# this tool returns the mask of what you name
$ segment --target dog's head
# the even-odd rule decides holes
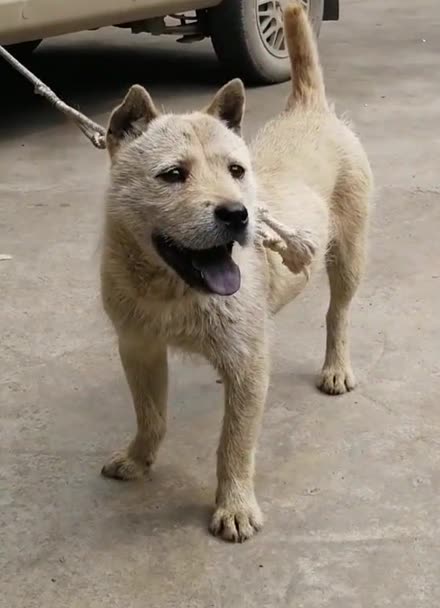
[[[240,80],[233,80],[220,89],[209,106],[203,111],[180,115],[162,114],[157,110],[149,94],[137,84],[131,88],[121,105],[112,112],[107,134],[107,145],[112,161],[111,183],[108,200],[108,212],[132,232],[140,246],[160,264],[170,268],[191,287],[220,295],[231,295],[240,288],[240,271],[230,254],[235,243],[244,246],[252,239],[255,203],[255,185],[248,149],[240,135],[245,102],[244,89]]]

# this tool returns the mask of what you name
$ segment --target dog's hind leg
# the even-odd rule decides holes
[[[351,182],[349,188],[336,188],[333,200],[333,209],[335,217],[336,231],[327,254],[326,263],[330,286],[330,303],[326,319],[327,337],[325,361],[318,386],[323,392],[334,395],[342,394],[355,388],[355,378],[351,367],[349,340],[349,310],[352,299],[357,289],[363,271],[365,252],[365,237],[368,209],[368,199],[369,185],[368,180],[360,179],[357,188]]]
[[[143,475],[154,461],[160,444],[165,434],[166,428],[167,383],[168,375],[166,346],[159,344],[148,345],[135,339],[120,338],[119,349],[121,359],[134,402],[137,421],[137,434],[126,450],[114,455],[110,462],[103,467],[102,472],[104,476],[122,480],[134,479]]]

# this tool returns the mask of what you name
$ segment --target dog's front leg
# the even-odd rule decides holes
[[[132,395],[136,413],[137,423],[137,433],[127,449],[114,455],[110,462],[103,467],[102,474],[107,477],[124,480],[134,479],[142,476],[154,461],[160,444],[165,434],[166,428],[167,385],[168,375],[166,346],[152,341],[148,344],[144,341],[131,338],[121,337],[119,341],[119,349],[121,360]]]
[[[218,483],[216,498],[216,508],[210,527],[212,533],[228,541],[241,542],[252,536],[262,526],[263,518],[254,493],[254,464],[255,452],[267,390],[269,373],[267,352],[264,346],[251,353],[249,361],[236,361],[235,365],[223,370],[225,389],[225,411],[218,455],[217,471]]]

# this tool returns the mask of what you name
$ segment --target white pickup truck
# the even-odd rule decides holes
[[[180,41],[193,42],[209,36],[218,57],[234,75],[241,76],[245,81],[263,84],[283,81],[289,77],[289,66],[282,27],[282,7],[288,0],[0,0],[0,45],[5,45],[18,54],[31,51],[45,38],[90,29],[96,29],[107,26],[130,28],[134,33],[145,32],[155,35],[168,34],[178,36]],[[315,31],[318,35],[322,20],[337,20],[339,16],[339,0],[302,0],[306,6]]]

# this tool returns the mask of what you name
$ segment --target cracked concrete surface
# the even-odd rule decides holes
[[[345,1],[340,23],[323,25],[320,44],[328,88],[340,111],[347,111],[357,126],[370,155],[377,182],[376,210],[372,221],[369,270],[353,309],[352,351],[360,386],[354,393],[337,399],[316,392],[314,381],[323,359],[326,280],[318,277],[303,296],[278,317],[271,386],[258,455],[257,492],[268,522],[262,533],[242,546],[229,545],[208,536],[207,527],[215,485],[215,453],[221,415],[221,387],[206,364],[173,360],[169,432],[154,471],[144,482],[121,484],[100,478],[99,469],[110,453],[128,440],[134,428],[134,417],[111,332],[101,312],[97,292],[97,251],[107,159],[95,150],[9,71],[3,71],[0,159],[0,254],[10,254],[13,259],[0,261],[1,303],[0,328],[1,477],[0,606],[10,608],[154,608],[239,608],[275,606],[292,608],[434,608],[440,604],[439,503],[440,471],[440,324],[439,320],[440,270],[439,98],[440,14],[436,0]],[[123,31],[85,33],[44,43],[31,64],[66,99],[102,121],[130,83],[138,81],[148,86],[158,101],[177,110],[203,105],[224,77],[207,44],[181,48],[169,41],[134,37]],[[289,85],[248,91],[247,135],[281,106]]]

